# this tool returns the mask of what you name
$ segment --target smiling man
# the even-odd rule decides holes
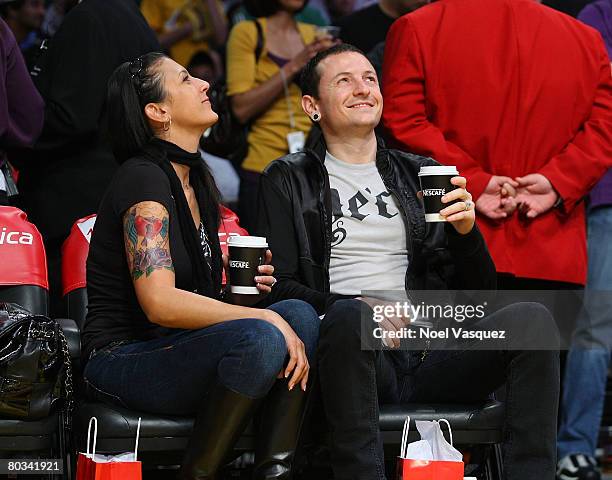
[[[367,318],[379,301],[361,297],[363,291],[382,290],[390,291],[456,289],[495,289],[495,269],[481,234],[475,226],[474,206],[464,178],[455,176],[452,181],[458,188],[442,197],[445,203],[454,202],[440,212],[448,222],[426,224],[422,205],[418,199],[419,182],[417,174],[421,166],[437,164],[431,159],[384,148],[373,133],[381,117],[383,100],[373,66],[358,48],[344,43],[316,55],[304,69],[302,81],[304,111],[317,124],[318,138],[304,152],[288,155],[272,163],[261,176],[259,233],[265,235],[274,254],[276,281],[269,300],[296,298],[309,302],[323,316],[317,361],[324,409],[331,432],[331,458],[335,480],[382,480],[386,478],[378,420],[378,403],[441,402],[466,402],[487,400],[491,392],[506,383],[513,394],[508,401],[505,466],[508,480],[538,480],[554,478],[556,417],[559,376],[558,354],[551,351],[475,351],[470,341],[462,351],[416,352],[361,348],[371,333]],[[477,322],[480,329],[489,332],[514,328],[536,338],[550,337],[553,321],[545,308],[535,304],[511,305]],[[403,319],[390,314],[378,323],[387,333],[387,346],[401,347],[397,334],[407,325]],[[537,431],[525,426],[538,425]]]

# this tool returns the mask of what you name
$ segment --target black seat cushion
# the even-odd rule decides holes
[[[141,426],[140,435],[141,439],[149,437],[189,437],[192,429],[194,419],[187,417],[158,415],[130,410],[121,407],[95,402],[84,402],[78,406],[75,416],[75,426],[80,430],[87,430],[89,420],[92,416],[97,418],[98,428],[98,436],[102,438],[135,438],[136,431],[139,417],[141,417]]]
[[[75,416],[75,424],[78,434],[78,443],[80,448],[84,448],[88,422],[91,417],[96,417],[98,421],[98,452],[108,452],[129,451],[133,446],[139,417],[141,417],[140,448],[142,452],[149,451],[184,450],[193,427],[193,418],[173,416],[154,415],[96,402],[83,402],[77,409]],[[400,405],[386,405],[381,407],[380,426],[385,442],[399,443],[404,421],[407,415],[411,417],[411,440],[418,438],[414,425],[414,420],[433,420],[445,418],[451,423],[457,443],[495,443],[500,441],[504,410],[502,402],[489,401],[481,404],[461,405],[420,404]],[[252,444],[252,429],[249,425],[237,448],[250,448]]]
[[[26,436],[31,435],[35,436],[42,435],[52,435],[58,426],[58,417],[57,413],[53,413],[47,417],[40,420],[30,421],[7,419],[0,418],[0,436]]]
[[[57,432],[59,419],[57,413],[53,413],[44,419],[33,421],[29,421],[6,419],[0,419],[0,451],[29,452],[48,450],[51,446],[53,442],[55,432]]]
[[[421,404],[387,405],[382,406],[380,410],[380,431],[401,431],[406,417],[411,416],[411,429],[415,428],[414,420],[437,420],[444,419],[448,420],[454,430],[500,430],[503,424],[504,408],[502,403],[494,400],[490,400],[479,404]]]

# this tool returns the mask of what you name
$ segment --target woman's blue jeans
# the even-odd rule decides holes
[[[132,409],[161,414],[190,415],[198,411],[207,393],[217,382],[233,391],[252,398],[263,398],[273,385],[278,374],[288,360],[286,343],[279,329],[265,321],[250,318],[223,322],[196,330],[186,330],[161,338],[113,346],[96,351],[86,364],[84,378],[88,395],[98,400]],[[268,307],[284,318],[304,343],[308,360],[312,364],[319,334],[319,318],[311,305],[299,300],[285,300]]]

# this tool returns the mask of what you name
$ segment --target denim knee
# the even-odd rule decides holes
[[[292,328],[304,344],[307,356],[310,362],[312,360],[317,346],[319,335],[319,327],[321,322],[318,315],[313,307],[309,304],[301,300],[292,299],[278,302],[267,308],[279,314]]]
[[[283,334],[278,328],[266,321],[255,319],[249,319],[246,327],[243,331],[240,346],[242,360],[240,366],[240,370],[244,377],[250,380],[252,390],[251,395],[255,397],[265,395],[283,366],[287,355],[287,347]]]

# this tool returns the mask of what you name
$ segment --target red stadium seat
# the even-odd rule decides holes
[[[42,238],[36,227],[27,220],[27,215],[22,211],[14,207],[0,206],[0,298],[4,301],[16,302],[36,314],[48,314],[48,283],[46,256]]]
[[[227,241],[229,237],[248,235],[248,233],[244,228],[240,226],[238,216],[231,210],[224,206],[220,206],[221,222],[218,232],[222,253],[226,255],[228,254],[228,248]],[[224,286],[226,283],[225,272],[223,272],[222,283]]]
[[[83,328],[87,309],[86,280],[86,262],[89,250],[89,244],[96,218],[95,214],[83,218],[76,221],[72,227],[69,235],[62,246],[62,293],[65,303],[67,317],[75,320],[79,328]]]

